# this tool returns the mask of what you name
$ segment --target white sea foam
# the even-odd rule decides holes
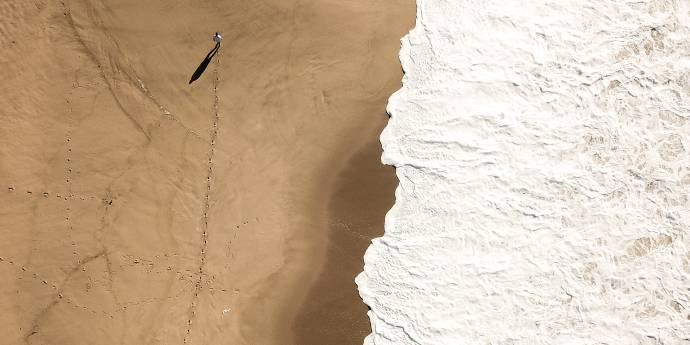
[[[400,182],[394,208],[387,214],[384,238],[375,239],[365,255],[365,270],[356,278],[362,297],[369,306],[373,332],[365,341],[367,345],[408,344],[690,344],[690,25],[688,1],[571,0],[527,1],[418,0],[417,26],[403,40],[401,59],[405,72],[404,87],[391,97],[388,108],[392,118],[381,137],[385,163],[395,165]]]

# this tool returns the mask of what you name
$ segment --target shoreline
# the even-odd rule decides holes
[[[398,182],[392,167],[382,165],[379,160],[381,149],[377,140],[373,140],[354,152],[337,173],[333,183],[328,204],[328,248],[323,266],[310,289],[295,318],[293,325],[296,335],[295,344],[361,344],[371,330],[367,314],[367,306],[361,301],[353,278],[363,269],[363,256],[372,239],[383,235],[383,222],[385,214],[394,203],[394,191]],[[388,117],[382,111],[381,128]],[[374,126],[371,131],[378,133]]]
[[[381,148],[379,135],[389,119],[385,109],[390,95],[400,88],[403,75],[398,56],[401,37],[414,25],[415,1],[409,1],[409,8],[400,7],[388,12],[381,8],[382,13],[386,13],[366,35],[381,36],[373,39],[383,45],[377,47],[379,53],[371,56],[377,61],[368,68],[374,73],[359,73],[337,83],[349,86],[340,89],[341,96],[326,94],[328,108],[309,110],[319,112],[334,108],[338,111],[334,114],[349,115],[315,131],[326,131],[318,136],[318,142],[330,137],[337,137],[330,146],[327,157],[308,184],[313,186],[312,206],[296,211],[314,218],[315,226],[305,229],[298,224],[292,226],[290,232],[296,237],[305,236],[295,241],[316,246],[312,255],[300,250],[299,255],[307,259],[300,264],[298,258],[288,256],[288,265],[295,265],[303,270],[302,274],[287,274],[284,268],[264,283],[258,299],[263,307],[245,310],[251,315],[249,324],[258,325],[267,317],[276,319],[273,327],[247,326],[243,338],[256,339],[257,335],[267,335],[269,329],[280,330],[266,338],[266,343],[283,344],[288,334],[295,337],[294,344],[305,345],[338,345],[361,344],[365,336],[371,331],[366,306],[359,297],[354,277],[363,270],[363,257],[370,240],[383,234],[384,216],[393,204],[395,188],[398,181],[393,167],[385,166],[380,162]],[[354,84],[346,80],[358,77],[370,83]],[[349,227],[364,232],[353,238],[353,231],[342,230]],[[388,21],[395,21],[396,27],[390,27]],[[347,39],[336,40],[347,46]],[[409,17],[401,19],[406,11]],[[355,148],[351,143],[360,143]],[[346,130],[338,126],[347,126]],[[256,307],[253,302],[247,304]]]

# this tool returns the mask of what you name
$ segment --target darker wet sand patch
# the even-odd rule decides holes
[[[382,151],[376,136],[372,135],[374,139],[352,157],[337,176],[330,202],[327,257],[323,272],[319,275],[295,321],[294,328],[296,335],[295,344],[306,345],[327,344],[331,345],[348,344],[361,344],[365,336],[371,332],[366,306],[359,297],[354,278],[363,269],[363,256],[372,239],[383,235],[384,215],[394,204],[394,190],[398,182],[393,167],[381,165],[380,158]],[[382,129],[385,114],[380,114],[380,118],[373,121]]]

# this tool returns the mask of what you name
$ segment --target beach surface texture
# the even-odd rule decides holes
[[[29,345],[126,344],[360,345],[371,327],[353,279],[363,268],[363,254],[371,239],[383,234],[383,217],[392,205],[397,180],[392,168],[381,165],[379,135],[388,118],[384,110],[389,96],[400,87],[402,73],[398,57],[401,38],[414,26],[414,1],[246,0],[109,0],[1,0],[0,5],[0,231],[0,343]],[[219,48],[212,53],[214,31],[224,37]]]
[[[365,270],[357,279],[361,295],[369,306],[374,332],[365,340],[367,345],[549,344],[690,344],[690,133],[690,9],[685,1],[622,1],[618,0],[506,1],[418,0],[416,27],[404,38],[401,58],[405,74],[403,88],[390,99],[388,109],[392,117],[382,136],[385,162],[396,166],[399,181],[395,205],[386,217],[385,234],[367,250]]]

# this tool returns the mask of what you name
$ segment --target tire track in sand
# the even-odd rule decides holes
[[[216,55],[216,60],[214,72],[213,93],[214,98],[213,103],[213,120],[210,132],[210,141],[209,145],[206,180],[206,186],[202,205],[201,230],[201,240],[199,254],[199,265],[191,302],[189,308],[186,332],[183,341],[184,344],[188,344],[191,333],[193,323],[196,317],[197,307],[205,269],[207,249],[209,213],[210,205],[210,195],[212,184],[214,163],[213,161],[216,149],[216,143],[218,135],[220,118],[218,109],[219,99],[217,91],[219,82],[219,76],[218,71],[220,64],[220,56],[221,54],[220,49]]]

